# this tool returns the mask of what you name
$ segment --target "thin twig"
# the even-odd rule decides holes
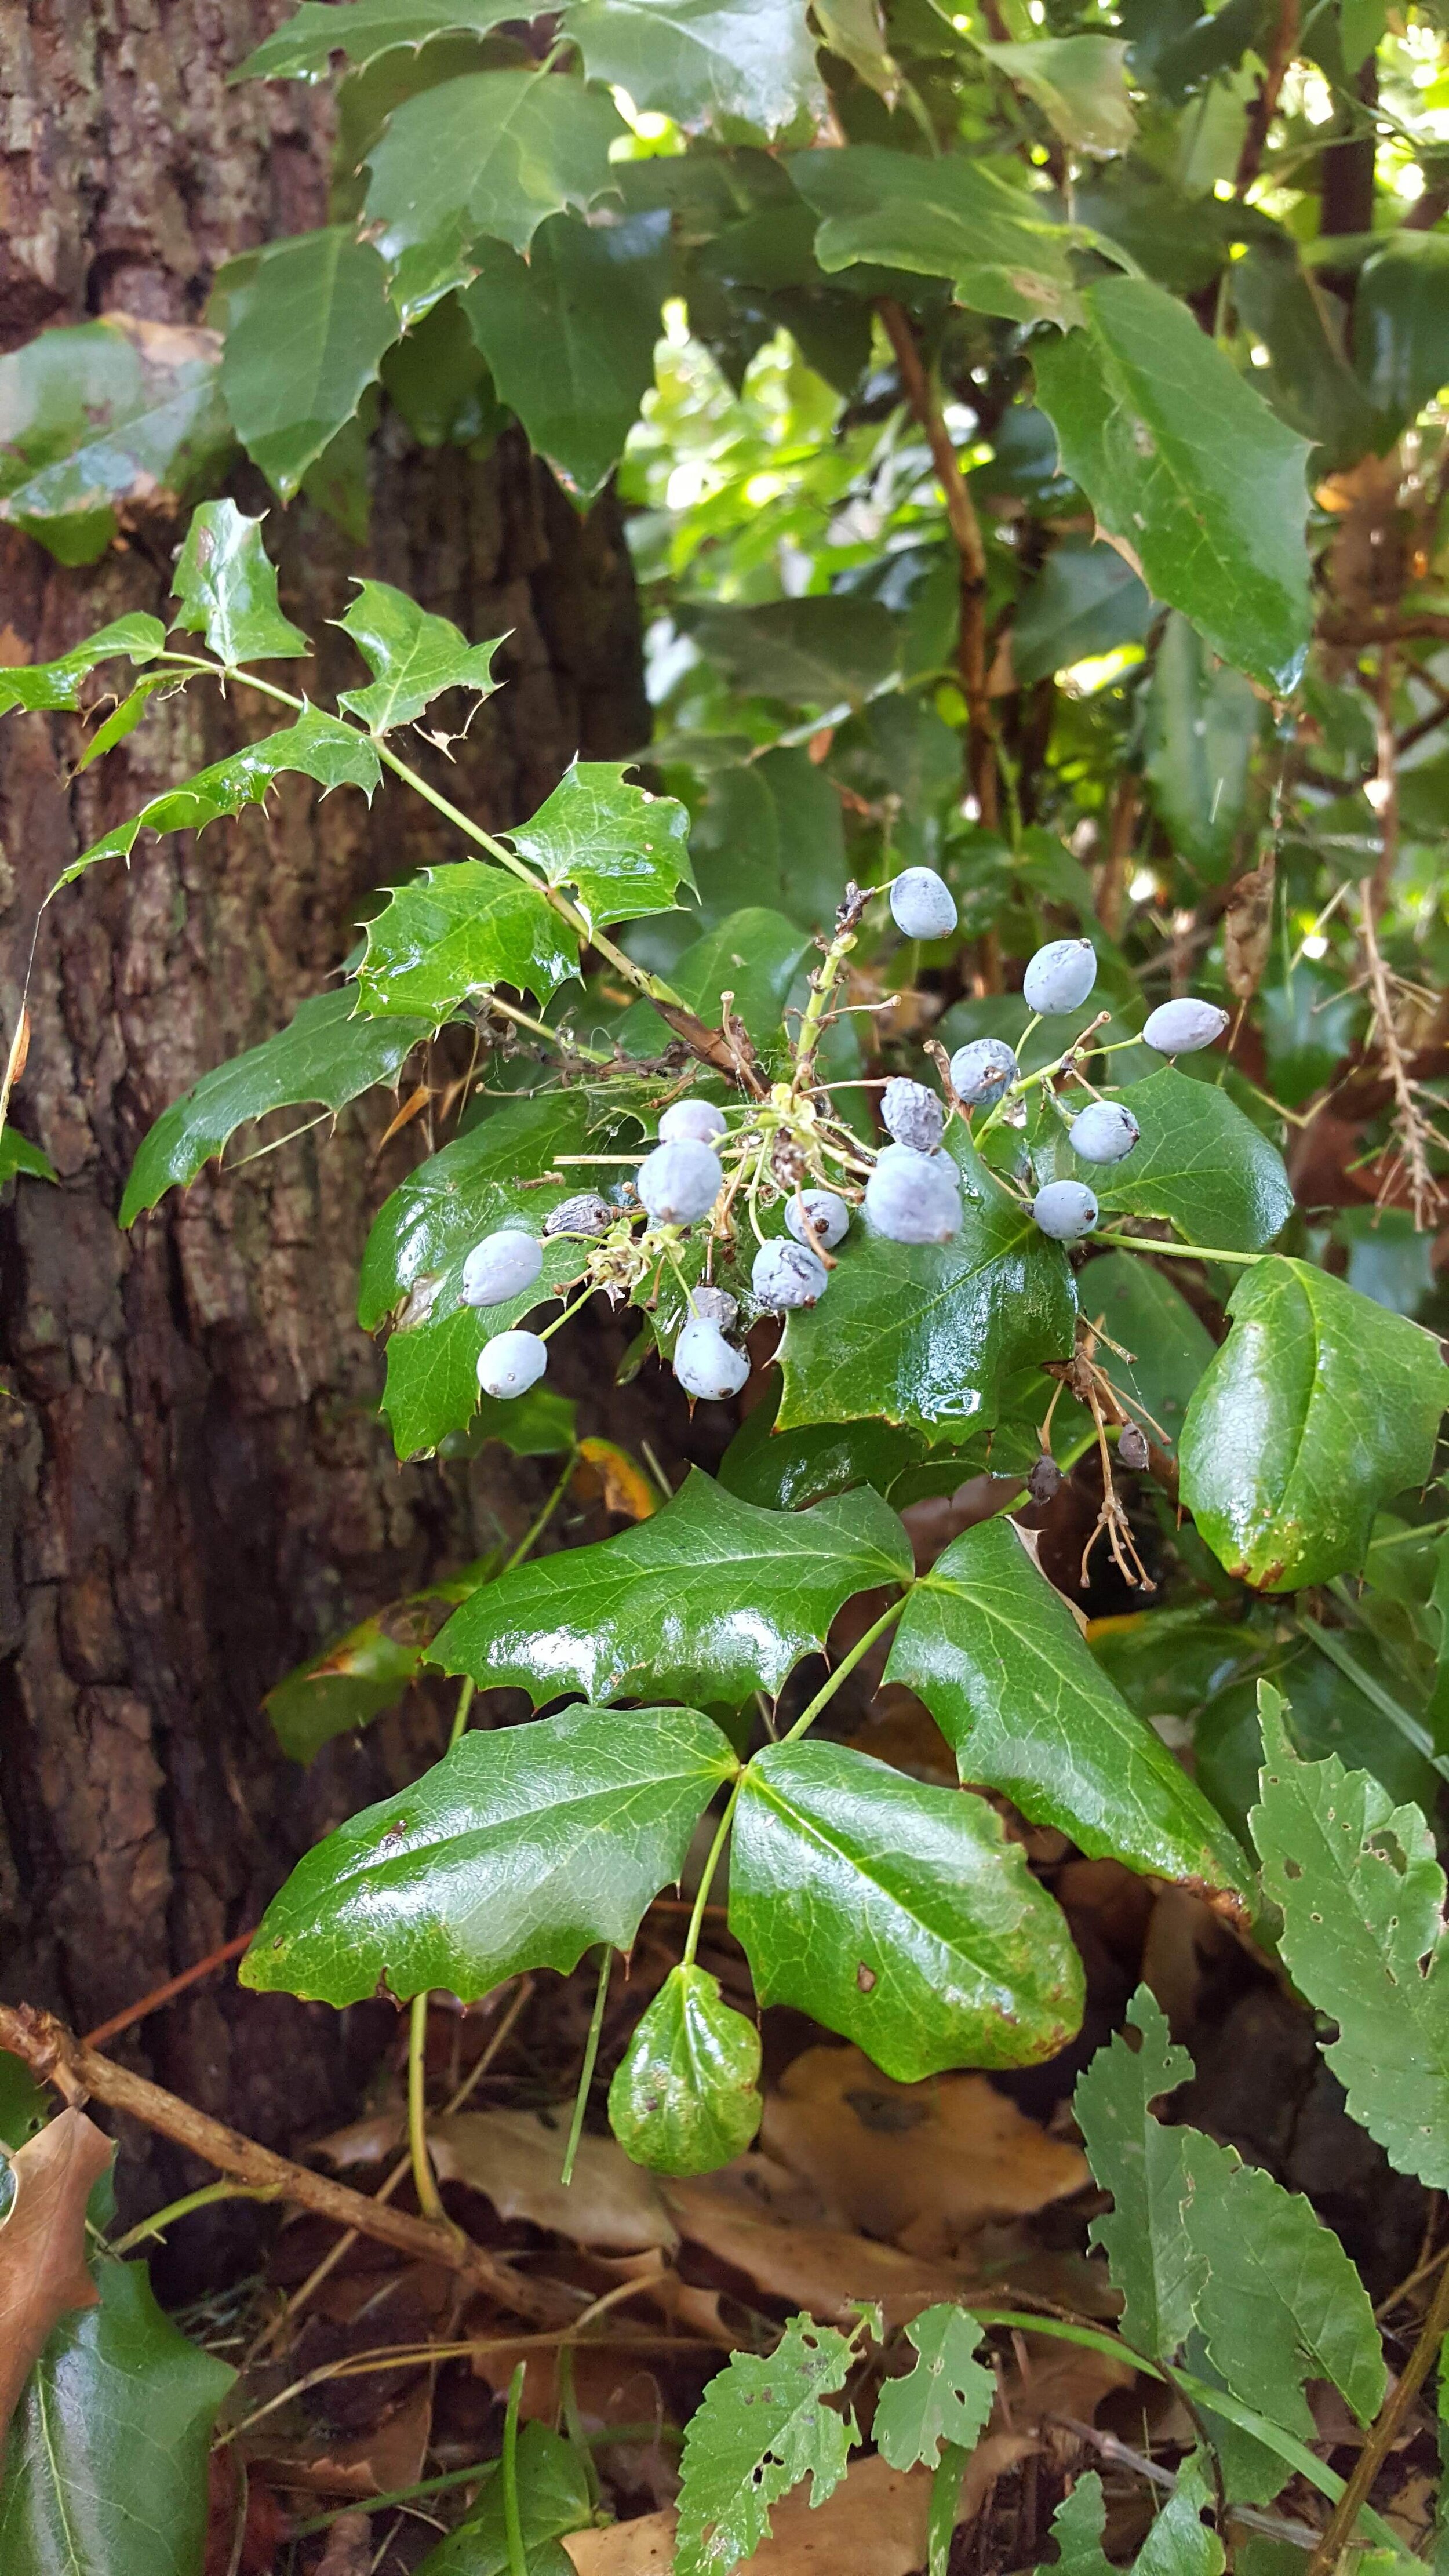
[[[1297,47],[1300,29],[1299,0],[1281,0],[1277,26],[1259,91],[1250,109],[1235,176],[1235,195],[1244,198],[1259,173],[1283,83]]]
[[[1340,2498],[1307,2567],[1306,2576],[1330,2576],[1353,2533],[1360,2507],[1367,2501],[1376,2478],[1423,2383],[1435,2361],[1449,2323],[1449,2271],[1443,2271],[1415,2347],[1366,2440]]]
[[[1373,1032],[1386,1076],[1392,1087],[1396,1105],[1393,1125],[1399,1158],[1407,1171],[1415,1225],[1423,1232],[1444,1202],[1444,1189],[1428,1162],[1426,1122],[1414,1097],[1414,1089],[1394,1023],[1392,981],[1378,945],[1376,920],[1376,880],[1363,880],[1360,885],[1360,924],[1367,964],[1366,984],[1373,1013]]]
[[[256,1936],[254,1927],[212,1951],[199,1961],[85,2035],[84,2044],[88,2047],[100,2047],[168,2003],[202,1978],[241,1954]]]

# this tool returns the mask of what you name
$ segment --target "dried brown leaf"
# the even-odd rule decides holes
[[[90,2190],[110,2165],[114,2144],[82,2111],[67,2107],[15,2153],[10,2163],[16,2191],[0,2233],[0,2445],[29,2372],[59,2321],[72,2310],[98,2304],[98,2294],[86,2264],[85,2213]]]
[[[430,2125],[429,2142],[439,2181],[459,2181],[487,2195],[502,2218],[525,2220],[587,2246],[624,2252],[655,2246],[671,2252],[679,2241],[657,2181],[631,2161],[613,2138],[586,2134],[580,2141],[571,2184],[566,2189],[559,2178],[565,2135],[530,2112],[501,2111],[457,2114]]]
[[[1272,851],[1258,867],[1240,876],[1231,887],[1224,913],[1225,976],[1230,990],[1240,1000],[1250,999],[1260,984],[1271,944],[1277,862]]]
[[[854,2301],[878,2300],[889,2324],[903,2323],[935,2301],[957,2298],[980,2285],[979,2275],[961,2266],[908,2253],[845,2229],[823,2225],[784,2222],[751,2195],[740,2174],[755,2159],[742,2159],[740,2165],[701,2180],[669,2184],[669,2203],[685,2237],[744,2275],[758,2290],[828,2322],[854,2323]]]
[[[574,1491],[585,1501],[601,1497],[606,1510],[638,1522],[653,1516],[659,1510],[659,1495],[646,1473],[627,1451],[602,1438],[588,1437],[579,1442],[580,1465],[572,1478]]]

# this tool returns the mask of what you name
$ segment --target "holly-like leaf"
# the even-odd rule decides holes
[[[918,2464],[938,2468],[942,2443],[960,2451],[971,2451],[985,2426],[997,2395],[995,2374],[976,2357],[984,2338],[982,2329],[970,2313],[949,2303],[929,2307],[904,2328],[919,2358],[907,2375],[886,2380],[878,2396],[872,2429],[874,2441],[892,2467],[904,2472]]]
[[[1186,617],[1170,615],[1158,646],[1148,699],[1146,771],[1154,805],[1177,847],[1214,884],[1230,872],[1235,843],[1247,806],[1249,765],[1260,724],[1260,705],[1250,683],[1237,670],[1215,663]]]
[[[776,1694],[801,1656],[822,1648],[838,1610],[857,1592],[911,1581],[910,1544],[897,1517],[869,1490],[831,1499],[786,1519],[741,1501],[695,1467],[674,1499],[653,1517],[606,1540],[522,1566],[463,1606],[437,1640],[432,1657],[445,1671],[527,1690],[536,1705],[573,1689],[601,1702],[651,1691],[738,1705],[757,1689]]]
[[[813,42],[804,11],[795,0],[585,0],[567,10],[567,32],[580,47],[590,78],[624,89],[639,108],[663,112],[688,130],[724,120],[770,136],[792,123],[803,108],[815,114],[824,107]]]
[[[1095,2180],[1113,2195],[1113,2210],[1092,2221],[1092,2239],[1107,2252],[1113,2284],[1123,2295],[1122,2333],[1131,2346],[1155,2358],[1170,2359],[1192,2331],[1201,2284],[1202,2258],[1181,2224],[1186,2187],[1176,2132],[1154,2118],[1151,2105],[1193,2077],[1194,2069],[1189,2053],[1172,2042],[1159,2007],[1144,1987],[1128,2006],[1127,2021],[1140,2038],[1135,2048],[1123,2031],[1097,2052],[1078,2080],[1073,2097],[1073,2111]]]
[[[360,68],[389,50],[418,47],[440,34],[456,32],[484,36],[503,23],[520,19],[518,0],[344,0],[303,0],[303,5],[244,60],[231,78],[300,78],[318,81],[327,75],[333,55],[341,53],[351,67]]]
[[[1376,2139],[1396,2170],[1416,2174],[1430,2189],[1449,2187],[1449,1941],[1444,1922],[1445,1883],[1430,1829],[1418,1807],[1396,1806],[1368,1772],[1347,1770],[1335,1755],[1317,1763],[1299,1761],[1287,1731],[1285,1704],[1272,1686],[1261,1684],[1258,1697],[1266,1758],[1250,1825],[1263,1865],[1265,1889],[1282,1910],[1281,1952],[1295,1980],[1316,2008],[1339,2026],[1324,2055],[1347,2093],[1349,2114]]]
[[[287,1028],[208,1073],[161,1114],[139,1149],[122,1202],[119,1221],[124,1228],[157,1204],[170,1187],[190,1184],[212,1156],[219,1156],[238,1127],[283,1106],[319,1103],[337,1113],[375,1083],[395,1085],[408,1052],[430,1033],[431,1021],[373,1020],[358,1013],[354,992],[343,986],[303,1001]]]
[[[811,2478],[811,2505],[822,2504],[844,2477],[850,2450],[859,2438],[854,2420],[823,2402],[843,2387],[854,2356],[852,2343],[836,2329],[799,2315],[788,2322],[780,2341],[769,2357],[737,2351],[711,2380],[686,2430],[675,2559],[676,2576],[728,2576],[740,2561],[750,2558],[770,2532],[770,2508],[807,2475]]]
[[[0,1185],[22,1174],[59,1184],[59,1176],[49,1158],[42,1149],[8,1122],[0,1132]]]
[[[356,411],[363,394],[378,374],[383,355],[399,334],[398,316],[387,300],[387,268],[374,248],[355,239],[351,227],[335,226],[269,244],[231,301],[221,372],[222,391],[235,432],[284,502],[293,498],[309,468]]]
[[[0,666],[0,715],[12,709],[73,712],[80,706],[81,686],[92,670],[108,660],[124,656],[135,662],[147,662],[165,646],[165,631],[159,619],[137,611],[110,623],[55,660],[45,664]]]
[[[584,2456],[579,2447],[536,2419],[522,2426],[517,2443],[516,2470],[519,2516],[528,2576],[569,2576],[571,2561],[556,2545],[561,2535],[592,2526],[593,2508]],[[495,2463],[485,2463],[480,2476],[490,2471],[481,2501],[462,2523],[418,2564],[415,2576],[507,2576],[512,2563],[501,2476]]]
[[[778,1742],[755,1757],[744,1776],[732,1833],[728,1918],[749,1959],[759,2001],[794,2005],[859,2046],[888,2076],[910,2083],[952,2067],[1020,2065],[1051,2056],[1073,2036],[1081,2020],[1083,1972],[1064,1920],[987,1802],[968,1793],[929,1788],[858,1751],[822,1741]]]
[[[773,1426],[779,1399],[778,1384],[748,1415],[719,1464],[720,1482],[748,1502],[776,1511],[795,1510],[856,1485],[869,1484],[885,1495],[896,1477],[923,1454],[925,1443],[921,1434],[872,1420],[840,1425],[823,1423],[780,1434]]]
[[[655,796],[625,780],[632,763],[575,761],[535,815],[508,834],[517,849],[541,871],[550,885],[569,888],[592,926],[638,918],[675,908],[679,884],[694,887],[688,855],[689,817],[686,808],[674,798]]]
[[[1040,574],[1026,587],[1010,630],[1012,674],[1023,687],[1088,657],[1101,655],[1145,635],[1153,613],[1149,593],[1124,559],[1111,546],[1082,534],[1067,536],[1054,545]]]
[[[1170,1454],[1175,1450],[1187,1407],[1216,1347],[1200,1318],[1167,1276],[1165,1267],[1127,1252],[1108,1252],[1092,1260],[1078,1276],[1078,1297],[1084,1317],[1094,1324],[1099,1318],[1118,1349],[1099,1344],[1096,1357],[1131,1413]]]
[[[298,720],[200,772],[186,782],[151,799],[139,813],[90,846],[62,872],[51,892],[58,892],[96,864],[114,857],[129,857],[142,830],[164,833],[187,829],[201,830],[216,820],[235,815],[250,803],[263,803],[271,786],[282,774],[304,774],[320,784],[325,792],[344,784],[358,786],[370,799],[381,774],[372,744],[354,729],[309,706]]]
[[[732,1010],[760,1049],[780,1045],[781,1015],[809,945],[808,934],[779,913],[759,906],[737,911],[688,946],[669,969],[670,982],[688,1007],[712,1026],[719,1025],[723,993],[730,992]],[[624,1050],[651,1056],[657,1054],[661,1022],[649,1004],[633,1005],[617,1025],[616,1036]]]
[[[415,722],[437,696],[454,687],[469,691],[475,706],[502,685],[492,676],[492,662],[502,638],[470,646],[459,629],[448,619],[423,610],[412,598],[387,583],[359,579],[356,596],[336,623],[350,636],[375,676],[372,685],[340,693],[339,704],[379,738],[398,726]]]
[[[472,2001],[519,1971],[546,1966],[567,1972],[598,1942],[628,1951],[647,1906],[666,1883],[678,1880],[695,1826],[714,1792],[738,1767],[727,1740],[705,1716],[688,1708],[636,1709],[626,1714],[576,1706],[555,1717],[505,1729],[469,1733],[403,1794],[361,1811],[304,1857],[270,1905],[239,1973],[244,1984],[257,1991],[286,1991],[341,2006],[385,1988],[402,2000],[433,1986]]]
[[[283,1678],[266,1696],[264,1704],[282,1751],[295,1761],[309,1763],[327,1741],[372,1721],[400,1703],[421,1667],[426,1650],[453,1607],[497,1570],[503,1551],[479,1561],[449,1582],[436,1584],[390,1605],[361,1622]]]
[[[1130,47],[1125,41],[1096,34],[1079,34],[1018,43],[998,42],[981,45],[981,53],[1036,102],[1062,140],[1083,150],[1105,154],[1129,151],[1136,137],[1136,119],[1126,86],[1125,66]]]
[[[276,570],[262,545],[262,519],[248,519],[230,499],[202,504],[192,517],[178,561],[173,590],[180,603],[175,623],[183,630],[202,633],[209,651],[228,667],[269,658],[297,658],[312,650],[305,635],[280,614]]]
[[[1049,216],[1036,198],[980,161],[953,155],[927,159],[876,144],[792,156],[789,167],[796,188],[821,219],[815,246],[820,267],[829,275],[861,262],[952,280],[959,301],[975,310],[1023,320],[1080,320],[1082,307],[1073,280],[1070,253],[1090,236]]]
[[[358,1318],[364,1330],[373,1331],[398,1313],[411,1330],[427,1316],[443,1316],[457,1306],[466,1254],[486,1235],[511,1222],[537,1234],[551,1209],[586,1186],[582,1179],[561,1169],[556,1180],[536,1187],[558,1156],[585,1150],[588,1109],[584,1092],[571,1088],[511,1101],[417,1167],[385,1201],[370,1232],[360,1272]]]
[[[1113,1857],[1138,1870],[1248,1900],[1250,1874],[1236,1840],[1152,1727],[1134,1713],[1099,1665],[1067,1606],[1029,1559],[1009,1521],[996,1517],[959,1534],[913,1590],[893,1644],[886,1675],[919,1694],[955,1751],[962,1780],[1001,1790],[1032,1821],[1056,1825],[1093,1857]]]
[[[91,2187],[111,2166],[115,2145],[81,2110],[66,2106],[8,2160],[13,2195],[0,2228],[0,2456],[23,2385],[59,2321],[74,2310],[95,2305],[98,2296],[86,2262],[86,2210]]]
[[[1119,1094],[1141,1127],[1141,1141],[1120,1165],[1093,1168],[1089,1175],[1103,1210],[1167,1220],[1186,1240],[1229,1250],[1258,1251],[1275,1239],[1293,1212],[1293,1193],[1280,1153],[1219,1086],[1166,1066]]]
[[[891,682],[898,671],[901,639],[896,622],[878,600],[839,594],[779,600],[756,606],[681,607],[677,621],[737,689],[838,715],[863,705]]]
[[[757,2026],[723,2002],[717,1978],[695,1965],[676,1965],[641,2019],[609,2087],[609,2119],[615,2135],[633,2161],[661,2173],[678,2176],[706,2173],[729,2163],[748,2148],[760,2124],[764,2104],[758,2088],[762,2048]]]
[[[1184,306],[1150,280],[1117,276],[1097,279],[1079,289],[1086,327],[1033,345],[1038,400],[1057,428],[1062,465],[1091,500],[1101,531],[1123,550],[1156,598],[1181,611],[1225,660],[1277,691],[1293,687],[1301,671],[1310,631],[1305,472],[1310,446],[1280,422]]]
[[[207,2460],[216,2413],[237,2374],[182,2335],[162,2313],[151,2292],[144,2263],[106,2261],[95,2273],[100,2304],[70,2315],[55,2331],[29,2380],[12,2429],[0,2499],[0,2564],[18,2576],[178,2576],[194,2576],[202,2564],[208,2520]]]
[[[578,973],[579,940],[538,891],[498,867],[468,860],[423,871],[412,883],[394,891],[389,904],[368,923],[366,954],[357,979],[360,1009],[371,1015],[423,1016],[436,1027],[461,1003],[504,983],[546,1002],[561,984]]]
[[[1431,1473],[1440,1420],[1449,1392],[1449,1377],[1434,1337],[1308,1262],[1273,1256],[1247,1270],[1228,1303],[1232,1330],[1198,1385],[1181,1435],[1182,1495],[1209,1547],[1232,1575],[1270,1593],[1291,1590],[1362,1566],[1376,1511],[1401,1491],[1424,1484]]]
[[[661,327],[661,306],[669,288],[669,215],[663,209],[590,224],[563,213],[540,225],[526,260],[502,241],[479,241],[471,254],[478,274],[460,300],[502,400],[517,414],[531,443],[581,501],[593,500],[613,472],[654,377],[654,353]]]
[[[218,386],[219,336],[210,330],[182,327],[116,313],[96,321],[43,332],[0,359],[0,520],[36,538],[64,565],[93,564],[124,528],[151,514],[167,515],[218,479],[234,444]]]

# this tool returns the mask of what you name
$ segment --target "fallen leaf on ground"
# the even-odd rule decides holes
[[[930,2483],[929,2471],[896,2472],[879,2455],[854,2463],[832,2495],[817,2509],[808,2504],[809,2486],[803,2483],[772,2510],[773,2532],[749,2561],[751,2576],[806,2576],[806,2571],[820,2571],[820,2576],[903,2576],[925,2564]],[[674,2561],[675,2512],[666,2510],[601,2530],[570,2534],[562,2543],[579,2576],[666,2576]]]
[[[369,2576],[373,2557],[370,2516],[362,2513],[346,2513],[332,2527],[323,2556],[317,2567],[316,2576]]]
[[[115,2145],[81,2110],[65,2108],[12,2156],[10,2166],[15,2188],[9,2211],[0,2229],[0,2450],[26,2378],[60,2319],[72,2310],[98,2304],[98,2294],[86,2265],[85,2209],[92,2186],[109,2167]]]
[[[437,2121],[429,2129],[429,2145],[440,2182],[456,2180],[487,2195],[502,2218],[526,2220],[588,2246],[624,2251],[654,2246],[671,2252],[679,2241],[657,2181],[630,2160],[612,2137],[584,2134],[579,2143],[572,2182],[566,2189],[559,2178],[566,2137],[532,2113],[502,2111],[460,2114]]]
[[[962,2267],[908,2253],[845,2229],[783,2222],[752,2199],[732,2168],[718,2176],[669,2184],[669,2203],[685,2237],[746,2276],[761,2292],[807,2310],[819,2321],[853,2323],[856,2300],[879,2300],[889,2324],[904,2323],[937,2300],[958,2298],[980,2287],[980,2276]]]
[[[1002,2371],[992,2427],[1014,2434],[1047,2430],[1052,2423],[1066,2418],[1093,2425],[1097,2409],[1112,2392],[1132,2385],[1138,2374],[1131,2363],[1089,2347],[1070,2344],[1058,2338],[1026,2336],[1014,2337],[1016,2360]]]
[[[881,2074],[858,2049],[818,2046],[793,2060],[766,2104],[761,2136],[767,2149],[817,2186],[827,2221],[891,2241],[911,2254],[950,2257],[987,2221],[1028,2214],[1083,2187],[1091,2177],[1082,2150],[1047,2133],[979,2074],[950,2075],[920,2084],[897,2083]]]
[[[323,2496],[371,2497],[411,2485],[424,2475],[432,2424],[433,2388],[426,2380],[378,2424],[355,2436],[339,2438],[314,2435],[309,2449],[287,2452],[261,2438],[256,2455],[271,2484]]]

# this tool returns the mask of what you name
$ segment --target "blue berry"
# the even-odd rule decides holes
[[[1007,1043],[997,1038],[984,1038],[966,1044],[953,1055],[950,1062],[951,1080],[962,1103],[969,1106],[994,1104],[1019,1077],[1019,1067],[1015,1053]]]
[[[897,927],[907,938],[922,940],[938,939],[949,935],[956,929],[958,917],[956,902],[944,880],[931,868],[909,867],[893,880],[889,894],[890,909]]]
[[[693,1316],[711,1323],[722,1333],[727,1333],[735,1324],[739,1311],[737,1299],[728,1292],[711,1284],[699,1284],[691,1293],[691,1307]]]
[[[800,1212],[802,1204],[810,1219],[817,1237],[827,1250],[833,1250],[847,1232],[850,1220],[848,1204],[833,1192],[817,1188],[805,1190],[785,1207],[785,1224],[798,1243],[809,1244]]]
[[[759,1247],[752,1266],[751,1285],[760,1305],[774,1312],[812,1306],[826,1290],[830,1277],[819,1257],[804,1244],[782,1238],[774,1238]]]
[[[944,1156],[924,1156],[894,1145],[880,1156],[865,1190],[865,1210],[877,1232],[894,1241],[909,1244],[946,1242],[959,1231],[962,1213],[955,1165]]]
[[[604,1233],[619,1211],[595,1193],[585,1192],[574,1195],[555,1208],[544,1221],[544,1236],[551,1237],[560,1234],[579,1234],[596,1237]]]
[[[897,1076],[885,1084],[881,1100],[882,1122],[894,1140],[921,1154],[929,1154],[941,1143],[945,1123],[943,1106],[937,1096],[923,1084]]]
[[[1097,1199],[1089,1188],[1075,1180],[1060,1180],[1046,1185],[1037,1195],[1032,1206],[1032,1214],[1039,1228],[1052,1239],[1065,1242],[1079,1240],[1097,1226],[1099,1212]]]
[[[1136,1146],[1140,1137],[1140,1126],[1133,1114],[1121,1103],[1105,1099],[1090,1101],[1074,1120],[1071,1131],[1071,1142],[1075,1154],[1093,1164],[1108,1165],[1118,1163]]]
[[[1029,1009],[1040,1016],[1064,1015],[1077,1009],[1089,996],[1096,981],[1097,961],[1095,949],[1089,939],[1065,940],[1052,941],[1037,950],[1027,965],[1023,983],[1023,997]]]
[[[1143,1033],[1145,1043],[1167,1056],[1197,1051],[1213,1044],[1228,1026],[1230,1016],[1227,1011],[1200,998],[1185,997],[1162,1004],[1149,1015]]]
[[[696,1316],[684,1325],[676,1340],[673,1362],[674,1373],[683,1390],[692,1397],[721,1401],[739,1392],[750,1375],[750,1361],[726,1341],[716,1325],[706,1318]]]
[[[661,1144],[640,1165],[636,1178],[637,1193],[648,1214],[660,1223],[688,1224],[708,1214],[723,1187],[724,1169],[712,1148],[701,1140],[688,1138]]]
[[[665,1110],[659,1121],[658,1134],[661,1142],[693,1140],[711,1144],[726,1132],[727,1123],[722,1110],[707,1101],[692,1098],[678,1101]]]
[[[515,1397],[528,1391],[545,1373],[548,1357],[547,1346],[539,1336],[523,1330],[511,1330],[492,1337],[483,1349],[477,1364],[478,1383],[485,1394],[502,1399]]]
[[[468,1254],[463,1268],[460,1292],[462,1303],[477,1309],[505,1302],[532,1287],[542,1268],[542,1246],[536,1238],[519,1230],[503,1229],[488,1235]]]

